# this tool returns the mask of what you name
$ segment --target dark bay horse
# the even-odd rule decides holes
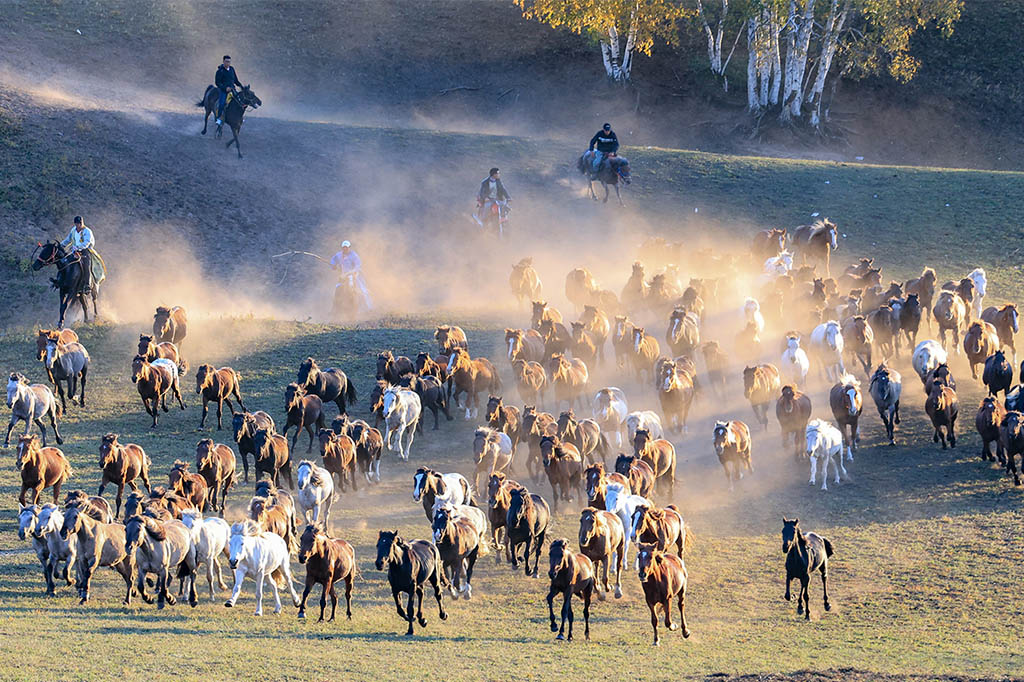
[[[375,565],[378,571],[386,569],[398,615],[408,622],[407,636],[413,636],[413,622],[418,622],[421,627],[426,627],[427,622],[422,613],[424,584],[429,582],[433,588],[441,620],[446,620],[447,616],[442,603],[441,587],[450,588],[450,584],[443,572],[441,558],[437,548],[432,543],[422,540],[407,542],[400,537],[397,530],[379,532]],[[407,606],[404,610],[399,600],[399,592],[410,595]]]
[[[52,286],[59,292],[60,302],[58,328],[63,328],[68,307],[74,302],[78,302],[82,309],[85,323],[89,321],[86,295],[83,290],[86,282],[85,272],[80,259],[73,254],[69,255],[60,243],[49,241],[38,246],[38,251],[31,268],[36,271],[53,264],[57,267],[57,276],[51,279]],[[97,315],[97,300],[99,292],[99,283],[94,282],[90,294],[95,319]]]
[[[588,188],[591,196],[596,202],[597,196],[593,188],[593,181],[597,180],[604,186],[605,192],[604,203],[608,202],[609,194],[608,185],[614,186],[620,206],[624,206],[621,196],[619,185],[620,178],[626,185],[631,184],[630,164],[626,158],[614,155],[608,157],[602,162],[597,174],[592,173],[592,164],[587,153],[578,158],[577,168],[581,174],[588,176]]]
[[[810,620],[808,583],[812,572],[820,571],[823,587],[824,607],[826,611],[831,610],[827,588],[827,578],[828,558],[834,554],[832,545],[829,540],[814,533],[803,534],[798,525],[798,519],[787,520],[783,517],[782,542],[782,549],[786,557],[786,587],[785,598],[788,602],[791,598],[790,585],[792,579],[800,579],[801,587],[798,597],[798,615],[804,615],[806,620]]]
[[[246,108],[251,107],[255,109],[262,105],[262,102],[251,89],[249,85],[244,85],[226,103],[223,113],[223,121],[229,125],[233,134],[233,139],[226,144],[227,149],[234,143],[238,152],[238,159],[242,158],[239,141],[238,134],[242,124]],[[206,135],[209,116],[217,110],[219,95],[217,88],[213,85],[208,85],[203,98],[195,106],[205,108],[204,127],[200,134]],[[217,127],[217,138],[221,137],[222,131],[221,126]]]

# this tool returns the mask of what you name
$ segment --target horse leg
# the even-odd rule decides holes
[[[680,618],[680,625],[681,633],[684,638],[689,638],[690,632],[686,624],[685,615],[685,599],[686,587],[684,583],[678,597],[678,606]]]
[[[597,196],[593,188],[593,180],[588,180],[588,187],[589,193],[592,199],[596,201],[597,200]]]
[[[320,600],[320,616],[317,622],[324,622],[324,617],[328,592],[332,589],[332,575],[328,574],[323,587]],[[334,616],[333,614],[337,599],[332,597],[332,613],[331,620],[333,621]]]
[[[233,141],[236,147],[236,149],[238,156],[238,160],[243,158],[242,154],[240,150],[240,144],[238,134],[239,129],[232,126],[232,132],[234,137]]]
[[[827,580],[827,563],[823,563],[820,570],[823,588],[823,599],[825,611],[830,611],[831,607],[828,595]]]
[[[205,110],[204,121],[204,126],[201,132],[202,135],[206,135],[208,127],[208,120],[211,113],[210,109],[204,106]]]
[[[532,541],[533,541],[533,537],[532,533],[527,535],[525,542],[524,564],[526,577],[530,577],[531,574],[529,566],[529,559]],[[557,494],[553,495],[554,499],[557,504]]]
[[[547,594],[546,599],[549,609],[550,628],[552,632],[558,632],[555,622],[555,618],[553,610],[553,601],[554,597],[557,592],[553,586]]]
[[[569,624],[566,640],[571,642],[573,638],[572,633],[574,616],[573,615],[571,603],[572,593],[572,587],[570,583],[563,593],[563,604],[561,618],[561,626],[559,632],[558,639],[562,639],[562,633],[565,627],[566,618]]]
[[[222,430],[222,413],[224,397],[218,396],[217,407],[217,414],[218,430]],[[205,411],[204,414],[205,417]]]
[[[621,198],[620,189],[618,182],[616,182],[614,186],[615,186],[617,198],[620,205],[620,207],[624,207],[624,203]]]
[[[603,180],[601,181],[605,191],[605,196],[602,202],[603,203],[607,203],[609,197],[609,193],[608,184],[604,181]]]
[[[328,622],[333,622],[335,619],[336,610],[338,599],[337,592],[333,578],[330,582],[330,590],[331,603],[332,609],[330,618]]]
[[[655,603],[648,603],[648,607],[650,611],[651,622],[654,635],[653,646],[660,646],[660,643],[658,633],[658,618],[656,609],[658,605]]]
[[[791,581],[793,578],[791,574],[787,570],[786,582],[785,580],[786,585],[786,589],[784,597],[786,601],[791,601]]]
[[[351,599],[353,579],[352,570],[345,578],[346,584],[345,590],[346,606],[346,616],[348,620],[351,620]]]

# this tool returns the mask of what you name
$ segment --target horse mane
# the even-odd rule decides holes
[[[851,374],[847,372],[839,377],[839,379],[837,383],[841,385],[845,388],[850,387],[860,388],[860,383],[858,379]]]
[[[323,479],[319,473],[318,468],[312,460],[303,460],[299,463],[298,468],[301,468],[306,465],[310,470],[310,482],[315,486],[319,486],[323,483]]]
[[[141,517],[147,534],[154,540],[162,541],[166,539],[166,529],[154,519],[145,516]]]

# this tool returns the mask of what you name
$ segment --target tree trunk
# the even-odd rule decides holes
[[[772,107],[778,105],[779,101],[782,78],[782,72],[780,40],[781,27],[779,23],[777,10],[773,7],[770,14],[770,48],[771,70],[771,82],[768,101]]]
[[[787,122],[793,118],[800,118],[803,101],[803,82],[808,58],[809,46],[813,26],[815,0],[803,0],[803,7],[798,7],[797,0],[790,0],[790,12],[787,30],[787,52],[785,65],[783,89],[783,107],[780,113],[780,120]],[[798,20],[798,9],[800,16]]]
[[[638,31],[638,21],[634,12],[630,19],[630,26],[626,43],[623,53],[620,81],[624,82],[630,80],[633,55]]]
[[[604,40],[600,41],[603,61],[608,78],[615,82],[619,82],[623,80],[622,69],[620,62],[620,49],[618,33],[616,27],[613,25],[608,28],[608,41]]]
[[[747,20],[747,41],[748,53],[747,76],[747,88],[748,110],[752,113],[759,113],[761,109],[758,96],[758,74],[756,41],[757,21],[754,17]]]
[[[810,123],[816,128],[821,126],[821,119],[823,92],[833,58],[837,49],[839,36],[843,29],[850,9],[850,0],[844,0],[842,10],[839,10],[839,0],[832,0],[829,16],[823,30],[822,49],[815,80],[811,89],[807,96],[807,103],[812,106]]]

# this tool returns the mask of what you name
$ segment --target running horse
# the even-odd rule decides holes
[[[84,289],[87,278],[80,259],[76,254],[68,254],[59,242],[49,241],[44,244],[37,244],[37,252],[31,268],[36,272],[47,266],[53,265],[57,266],[57,276],[51,279],[52,286],[59,292],[60,301],[58,329],[63,328],[68,307],[75,301],[82,307],[84,321],[89,322],[86,293]],[[98,314],[97,301],[101,279],[94,281],[90,295],[95,319]]]
[[[596,201],[598,197],[593,189],[593,181],[597,180],[604,186],[605,194],[603,202],[607,203],[609,196],[609,185],[614,186],[620,206],[624,206],[621,197],[619,185],[620,178],[626,185],[631,184],[630,164],[624,157],[613,155],[608,156],[602,163],[597,173],[592,173],[592,164],[587,152],[578,159],[577,168],[581,174],[588,176],[588,189],[591,197]]]
[[[242,157],[238,135],[242,124],[246,108],[251,107],[255,109],[262,105],[262,102],[251,89],[249,85],[245,85],[238,91],[232,94],[228,99],[223,112],[223,121],[229,125],[233,134],[233,139],[226,144],[227,149],[234,143],[240,160]],[[219,92],[214,85],[209,85],[206,90],[203,99],[195,105],[205,109],[204,127],[200,134],[206,135],[209,116],[217,110]],[[221,137],[222,131],[221,126],[217,127],[217,138]]]
[[[821,262],[824,266],[826,277],[831,277],[830,268],[830,251],[838,249],[837,236],[837,225],[827,218],[808,225],[799,226],[793,233],[792,240],[794,249],[804,263],[812,260]]]

